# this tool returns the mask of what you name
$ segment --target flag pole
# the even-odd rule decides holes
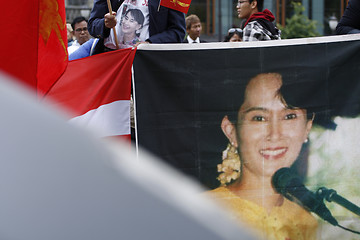
[[[116,46],[117,49],[119,49],[118,40],[117,41],[117,36],[116,32],[115,27],[112,28],[114,32],[114,34]],[[112,16],[112,8],[110,0],[107,0],[108,10],[109,8],[109,12]]]
[[[159,12],[161,3],[161,0],[159,2],[159,3],[157,11]]]

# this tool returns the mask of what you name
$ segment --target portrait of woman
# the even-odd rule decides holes
[[[212,190],[207,193],[225,207],[229,209],[232,217],[240,222],[244,222],[257,229],[260,235],[266,239],[286,239],[307,240],[316,239],[317,221],[310,213],[298,205],[286,199],[275,191],[271,183],[272,176],[279,169],[285,167],[291,167],[299,156],[303,146],[308,140],[308,135],[312,127],[314,114],[298,106],[294,106],[287,102],[282,93],[282,76],[277,73],[262,73],[252,78],[248,83],[243,94],[243,102],[238,103],[237,119],[232,119],[228,116],[224,116],[221,123],[221,128],[229,143],[227,148],[223,153],[223,162],[218,167],[220,187]]]
[[[144,16],[140,9],[128,9],[125,13],[121,20],[121,43],[122,47],[121,48],[131,47],[136,44],[136,43],[141,41],[139,37],[140,35],[140,31],[144,23]]]

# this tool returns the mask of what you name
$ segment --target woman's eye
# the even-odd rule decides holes
[[[294,113],[290,113],[292,114],[288,114],[285,116],[285,120],[287,120],[296,119],[297,117],[298,116]]]
[[[262,121],[265,121],[265,117],[261,116],[255,116],[251,119],[254,121],[260,121],[258,122]]]

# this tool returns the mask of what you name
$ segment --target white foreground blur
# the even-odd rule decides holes
[[[231,222],[223,211],[201,194],[204,190],[195,182],[145,153],[138,159],[128,144],[110,143],[95,138],[89,133],[70,125],[66,118],[43,103],[39,103],[31,93],[16,85],[6,76],[0,73],[0,164],[0,239],[9,240],[69,240],[152,239],[156,240],[197,239],[253,239],[244,228],[242,229]]]

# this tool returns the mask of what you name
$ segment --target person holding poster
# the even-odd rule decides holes
[[[115,0],[111,0],[111,4],[113,12],[109,13],[109,9],[106,0],[95,0],[93,9],[92,9],[89,20],[89,31],[92,36],[100,39],[93,54],[129,47],[129,45],[136,47],[140,43],[181,43],[185,35],[185,17],[184,13],[164,7],[159,7],[159,0],[125,0],[121,1]],[[132,39],[131,42],[135,40],[136,44],[128,44],[124,42],[124,37],[129,33],[125,26],[127,20],[128,14],[131,14],[133,18],[137,17],[136,39]],[[126,12],[131,9],[138,9],[135,17],[135,10],[131,10],[131,13]],[[115,29],[116,37],[114,33],[113,28]],[[119,41],[117,46],[116,41]]]
[[[125,48],[132,47],[138,43],[143,42],[149,38],[149,24],[148,15],[149,13],[148,6],[141,1],[133,0],[126,0],[119,8],[117,12],[115,17],[116,21],[115,31],[111,31],[109,37],[104,39],[104,45],[109,49],[117,49],[117,47],[121,49]],[[105,25],[108,21],[105,17]],[[117,35],[115,39],[115,32]],[[118,43],[115,42],[118,41]]]
[[[118,31],[121,33],[118,45],[121,48],[127,48],[132,47],[136,44],[141,42],[140,36],[140,32],[144,24],[145,18],[141,10],[134,8],[135,9],[130,8],[123,14],[122,14],[120,20],[119,18],[120,23]],[[103,42],[101,41],[98,47],[99,40],[98,38],[94,39],[93,38],[88,41],[82,45],[75,51],[69,54],[69,60],[73,60],[86,57],[93,55],[96,48],[103,48]],[[115,46],[115,42],[111,42],[113,43],[109,44]]]
[[[218,171],[222,173],[218,176],[221,186],[206,193],[229,209],[233,217],[240,222],[245,222],[257,229],[261,235],[267,239],[276,240],[290,239],[295,240],[307,240],[316,239],[317,229],[317,220],[307,211],[298,205],[286,199],[275,191],[271,182],[273,174],[281,168],[292,166],[299,156],[304,143],[308,142],[308,135],[312,127],[314,113],[303,108],[290,105],[286,100],[281,92],[282,88],[282,76],[277,73],[263,73],[252,78],[246,86],[245,93],[237,111],[237,120],[233,121],[227,115],[222,119],[221,128],[229,141],[229,145],[223,154],[223,163],[218,165]]]

